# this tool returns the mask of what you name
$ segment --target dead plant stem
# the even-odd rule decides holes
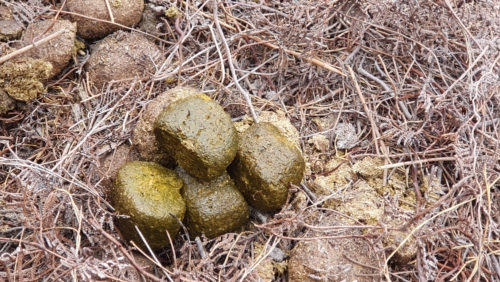
[[[277,50],[281,50],[288,54],[292,55],[297,58],[305,61],[325,69],[343,76],[346,76],[341,70],[319,59],[315,58],[310,58],[299,52],[281,47],[261,38],[254,36],[242,34],[243,37],[253,40],[266,46]],[[234,27],[226,23],[221,21],[219,24],[235,32],[239,31]],[[215,20],[213,16],[200,11],[200,14],[207,18]]]
[[[109,0],[105,0],[106,7],[112,23],[116,23],[115,22],[112,10],[111,11],[111,7],[109,3]]]
[[[228,45],[225,38],[223,31],[219,22],[217,13],[218,9],[217,4],[217,0],[213,0],[213,16],[216,27],[224,47],[226,51],[227,56],[228,64],[230,68],[233,79],[237,87],[243,95],[249,107],[252,117],[256,123],[259,123],[259,120],[254,108],[248,92],[239,84],[234,65],[232,60],[232,56]]]
[[[378,169],[389,169],[406,166],[411,165],[417,165],[432,162],[451,161],[457,161],[456,157],[437,157],[439,158],[434,158],[419,160],[403,162],[379,166]]]

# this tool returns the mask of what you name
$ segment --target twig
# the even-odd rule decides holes
[[[377,139],[379,143],[380,141],[380,146],[385,157],[384,163],[387,164],[389,161],[389,156],[388,158],[389,151],[385,145],[385,143],[380,139],[380,134],[377,126],[373,118],[372,113],[369,109],[367,105],[366,101],[362,93],[359,85],[352,69],[350,66],[347,66],[350,74],[355,86],[356,91],[363,105],[363,107],[369,119],[372,128],[372,132],[377,152],[378,154],[378,150]],[[385,186],[387,182],[388,169],[384,169],[383,178],[383,185]]]
[[[402,247],[410,238],[412,236],[425,225],[444,213],[446,213],[475,200],[481,196],[484,192],[478,196],[462,202],[453,206],[442,211],[441,211],[430,218],[426,220],[413,229],[401,242],[398,246],[386,259],[384,265],[384,273],[387,280],[390,281],[389,277],[388,264],[389,261]]]
[[[297,58],[302,59],[307,62],[308,62],[325,69],[343,76],[346,76],[341,70],[319,59],[315,58],[310,58],[299,52],[292,50],[287,49],[271,43],[258,37],[249,35],[242,34],[243,37],[253,40],[273,49],[281,50],[288,54],[292,55]],[[237,29],[227,23],[221,22],[220,24],[229,29],[233,31],[237,32]],[[200,12],[203,16],[215,20],[211,15],[201,12]]]
[[[227,43],[222,29],[219,22],[217,13],[218,9],[217,4],[217,0],[213,0],[213,15],[216,27],[223,44],[226,51],[228,63],[230,68],[233,79],[237,87],[241,92],[243,94],[246,101],[249,107],[250,111],[255,123],[259,123],[259,120],[256,114],[248,92],[242,88],[238,81],[238,78],[233,64],[232,57],[229,47]]]
[[[115,23],[114,17],[109,3],[109,0],[105,0],[106,7],[109,15],[110,17],[111,22]]]
[[[392,164],[385,165],[377,167],[379,169],[390,169],[404,166],[421,164],[431,162],[450,161],[457,161],[456,157],[437,157],[439,158],[435,158],[420,160],[403,162]]]
[[[311,202],[315,202],[317,199],[317,197],[314,192],[312,192],[303,182],[301,183],[300,184],[300,185],[304,191],[310,198],[313,201]]]
[[[358,72],[373,80],[383,87],[385,91],[389,93],[393,98],[397,100],[398,104],[401,108],[405,116],[408,120],[413,120],[413,118],[403,101],[397,99],[397,98],[393,90],[392,90],[380,79],[370,73],[362,68],[361,63],[358,68]]]
[[[351,67],[347,66],[348,69],[355,86],[356,91],[363,105],[363,107],[366,113],[371,125],[372,129],[372,132],[374,139],[376,145],[378,139],[380,142],[380,146],[384,154],[388,155],[388,151],[383,141],[379,140],[380,136],[380,134],[378,130],[378,128],[373,118],[371,110],[370,111],[368,107],[365,99]],[[378,151],[378,146],[377,149]]]
[[[196,235],[195,240],[199,254],[200,254],[201,258],[205,258],[206,256],[205,249],[204,251],[203,245],[199,236],[197,236]]]
[[[247,275],[251,273],[257,266],[263,262],[265,258],[269,257],[269,256],[276,246],[280,241],[280,239],[278,238],[274,238],[274,236],[270,236],[261,252],[256,259],[255,263],[253,263],[250,267],[246,268],[244,274],[240,277],[239,282],[246,281],[245,279]],[[270,246],[268,248],[268,244],[273,240],[274,240]],[[268,249],[270,250],[266,252],[267,248]]]
[[[95,228],[116,246],[118,247],[118,248],[125,256],[129,261],[139,272],[153,281],[157,281],[159,282],[162,280],[148,272],[144,271],[135,261],[128,251],[123,247],[121,243],[120,243],[108,233],[98,224],[93,219],[89,219],[89,221],[94,227]]]
[[[158,259],[149,245],[149,244],[138,227],[137,225],[134,225],[135,228],[140,237],[156,264],[161,266],[162,270],[162,271],[166,276],[170,282],[174,282],[173,281],[169,274],[165,271],[163,266],[161,264]]]
[[[61,29],[51,34],[46,37],[35,42],[20,49],[6,55],[0,58],[0,64],[1,64],[9,60],[26,52],[51,40],[57,37],[63,33],[69,31],[66,29]]]
[[[474,61],[462,75],[451,84],[439,98],[437,98],[437,101],[443,101],[446,97],[449,92],[457,85],[457,83],[461,81],[472,69],[480,60],[486,53],[486,52],[489,48],[489,46],[486,46],[486,47]]]
[[[107,120],[118,106],[120,106],[122,101],[129,96],[133,89],[136,84],[136,80],[134,80],[130,86],[129,90],[123,95],[120,99],[107,113],[103,118],[96,123],[93,127],[82,139],[72,150],[65,155],[61,157],[61,158],[51,170],[51,171],[55,171],[67,158],[73,154],[85,143],[87,139],[97,131],[103,122]]]

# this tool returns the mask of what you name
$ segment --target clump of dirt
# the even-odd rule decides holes
[[[325,135],[321,134],[316,134],[318,135],[313,135],[308,141],[309,144],[313,145],[314,149],[320,152],[324,153],[328,151],[330,147],[330,141]]]
[[[397,202],[397,207],[401,208],[403,212],[410,213],[415,211],[416,200],[413,192],[405,182],[405,177],[397,172],[393,173],[385,185],[383,181],[384,171],[378,168],[384,164],[383,159],[367,157],[352,164],[346,159],[337,156],[332,158],[324,167],[324,172],[311,183],[311,187],[320,195],[326,197],[324,207],[333,209],[349,217],[343,221],[348,224],[360,223],[374,225],[381,223],[387,226],[389,230],[383,241],[385,247],[394,250],[402,240],[401,237],[406,233],[397,230],[404,222],[386,210],[384,195]],[[395,259],[406,262],[416,255],[416,249],[415,240],[411,240],[397,251]]]
[[[181,14],[181,13],[177,8],[176,6],[170,6],[165,12],[165,16],[167,16],[169,18],[176,18],[180,16]]]
[[[14,109],[15,107],[15,100],[11,98],[8,94],[2,91],[0,91],[0,115],[7,113],[9,111]]]
[[[328,140],[328,146],[334,145],[336,149],[343,150],[347,150],[353,148],[359,144],[359,138],[357,134],[356,129],[352,123],[346,122],[339,122],[338,114],[333,114],[325,117],[320,118],[316,118],[310,119],[313,123],[318,129],[318,134],[313,136],[313,139],[325,139],[325,141],[321,140],[322,143]]]
[[[341,150],[354,148],[358,143],[359,141],[358,137],[356,133],[356,130],[353,125],[349,123],[344,123],[342,122],[337,124],[335,128],[335,134],[334,143],[336,148]]]
[[[76,33],[76,24],[66,20],[47,20],[30,24],[21,38],[20,47],[23,47],[29,45],[38,40],[60,30],[66,30],[65,32],[43,44],[35,47],[22,56],[43,60],[52,64],[52,69],[48,78],[49,79],[54,77],[62,71],[68,64],[72,56],[75,43]]]
[[[38,94],[44,92],[45,90],[44,82],[49,78],[52,70],[52,64],[41,59],[25,58],[16,58],[0,65],[0,91],[4,91],[12,98],[19,101],[28,101],[36,98]]]
[[[111,0],[109,1],[111,13],[114,18],[111,18],[105,1],[99,0],[68,0],[66,3],[67,10],[73,13],[72,18],[78,25],[78,35],[86,39],[97,39],[105,36],[122,28],[117,25],[100,21],[98,20],[114,21],[116,23],[129,27],[133,26],[140,22],[144,6],[144,0]],[[75,15],[79,14],[83,16]]]
[[[399,248],[391,260],[404,265],[417,256],[418,248],[415,237],[409,234],[415,226],[414,224],[406,226],[408,219],[404,219],[402,215],[392,214],[386,214],[381,221],[387,228],[386,233],[382,234],[382,242],[388,254]],[[409,239],[403,244],[406,237]],[[379,229],[379,233],[383,232]]]
[[[23,29],[23,25],[16,20],[13,16],[11,11],[8,7],[0,6],[0,41],[6,41],[18,39],[22,34]]]
[[[270,282],[275,281],[275,275],[284,275],[288,265],[288,261],[284,259],[286,258],[286,254],[282,250],[275,246],[270,252],[269,256],[265,257],[261,263],[256,267],[255,271],[260,281],[265,282]],[[262,256],[270,251],[271,246],[258,243],[255,243],[253,252],[257,257]]]
[[[358,222],[366,224],[377,224],[384,214],[384,198],[376,192],[376,190],[365,181],[361,180],[341,193],[342,200],[332,200],[332,204],[325,205],[347,215]],[[355,222],[349,222],[352,224]]]
[[[367,241],[361,238],[355,238],[363,234],[361,230],[349,229],[350,230],[335,232],[328,232],[312,231],[306,235],[311,237],[334,236],[341,236],[345,238],[333,239],[300,240],[291,252],[288,264],[288,281],[373,281],[378,273],[375,263],[377,260],[375,254]],[[323,215],[319,212],[314,216],[310,217],[318,220],[312,220],[311,224],[324,227],[342,225],[342,221],[337,215]]]
[[[161,54],[160,49],[152,42],[138,33],[130,33],[122,31],[117,31],[93,45],[91,54],[87,62],[86,67],[90,81],[99,89],[103,87],[106,83],[113,81],[127,80],[136,77],[141,77],[155,72],[154,62]]]
[[[158,143],[154,134],[153,129],[154,123],[156,119],[163,110],[174,101],[196,94],[201,94],[201,92],[193,88],[185,87],[176,87],[161,94],[149,103],[141,114],[133,132],[132,142],[138,149],[141,159],[145,161],[153,161],[168,166],[173,162],[173,158],[169,155],[165,153]]]

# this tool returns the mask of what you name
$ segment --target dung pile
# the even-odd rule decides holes
[[[50,34],[62,31],[60,35],[32,49],[18,57],[16,57],[0,65],[0,95],[4,98],[0,106],[0,114],[6,113],[15,107],[14,100],[24,102],[36,99],[39,94],[46,91],[45,86],[46,81],[54,77],[63,70],[70,61],[76,35],[76,25],[68,21],[64,20],[53,21],[48,20],[30,24],[17,46],[21,48],[29,45],[36,41],[41,39],[44,34]]]
[[[154,132],[159,144],[190,174],[201,180],[208,181],[222,175],[225,170],[235,157],[238,143],[238,137],[230,117],[219,105],[204,94],[199,94],[175,101],[159,114],[154,125]]]
[[[251,205],[262,211],[271,212],[279,210],[286,201],[288,194],[288,187],[289,183],[293,183],[298,184],[302,180],[305,167],[303,156],[296,146],[285,137],[280,132],[275,126],[270,123],[261,123],[253,125],[241,135],[240,143],[237,155],[229,170],[231,175]]]
[[[306,236],[317,237],[337,236],[341,238],[335,239],[299,240],[297,244],[291,251],[288,263],[288,281],[294,282],[311,281],[378,281],[378,274],[376,268],[377,255],[373,250],[369,241],[359,237],[363,231],[354,229],[343,231],[330,231],[318,230],[308,230]],[[335,214],[324,214],[317,212],[308,219],[310,224],[324,227],[342,225],[342,220],[340,216]]]
[[[179,165],[176,170],[183,184],[181,192],[186,209],[185,215],[176,215],[178,220],[184,220],[190,234],[195,236],[203,234],[209,238],[240,229],[249,220],[249,207],[247,202],[255,208],[265,212],[274,212],[280,209],[287,200],[289,183],[299,184],[304,174],[304,160],[300,151],[295,144],[284,136],[279,129],[270,123],[265,122],[251,125],[240,136],[229,116],[222,107],[208,97],[191,88],[175,88],[153,100],[141,117],[134,132],[134,140],[142,141],[135,145],[141,157],[150,158],[151,152],[172,157]],[[112,201],[120,206],[119,213],[130,216],[131,222],[135,222],[135,218],[142,218],[146,215],[138,215],[136,209],[127,210],[121,199],[122,193],[114,192]],[[128,163],[119,172],[114,184],[113,190],[123,191],[123,178],[127,175]],[[135,201],[148,202],[149,193],[139,193]],[[129,182],[138,191],[145,189],[142,180],[136,183]],[[154,232],[163,234],[168,230],[168,226],[158,226]],[[147,242],[154,246],[167,246],[166,241],[162,242]],[[168,205],[159,203],[158,208],[169,210]],[[158,161],[166,158],[158,156]],[[134,237],[125,235],[128,240]]]
[[[9,7],[0,6],[0,41],[13,40],[21,37],[19,41],[2,47],[10,52],[16,51],[8,48],[14,47],[19,48],[30,47],[20,51],[11,59],[0,65],[0,96],[2,100],[0,107],[0,114],[4,114],[14,109],[16,105],[15,101],[26,102],[37,98],[39,94],[46,92],[45,86],[48,81],[54,78],[66,69],[75,53],[84,44],[76,39],[76,35],[89,40],[98,39],[115,32],[93,45],[91,54],[86,64],[89,79],[99,89],[111,81],[127,81],[135,77],[143,77],[155,71],[153,59],[161,57],[161,50],[152,42],[140,34],[118,31],[124,26],[132,27],[140,21],[144,7],[144,0],[130,0],[110,1],[110,10],[106,8],[105,1],[87,0],[79,1],[67,1],[65,6],[71,16],[66,19],[49,19],[31,23],[22,35],[23,26],[14,19]],[[115,22],[116,24],[103,22],[103,20]]]
[[[350,165],[348,161],[340,157],[335,157],[330,160],[324,168],[328,173],[317,177],[310,185],[318,195],[338,195],[338,197],[332,197],[324,203],[324,207],[335,210],[347,216],[342,221],[346,224],[360,223],[370,225],[382,224],[388,228],[383,240],[384,246],[389,253],[398,247],[411,230],[411,225],[404,229],[402,224],[408,220],[405,215],[415,211],[416,198],[413,191],[408,188],[405,176],[397,172],[392,174],[384,185],[383,170],[378,168],[384,164],[383,159],[367,157]],[[417,249],[414,237],[410,236],[409,240],[399,248],[394,258],[400,262],[406,263],[416,256]],[[396,199],[391,207],[387,207],[387,200],[383,198]],[[437,187],[425,191],[426,195],[433,195]],[[386,211],[390,208],[400,209],[397,213]]]
[[[116,224],[124,237],[139,244],[143,243],[140,236],[135,230],[135,225],[139,228],[151,247],[155,248],[159,248],[167,246],[169,242],[166,231],[173,235],[179,231],[180,225],[176,218],[183,219],[186,208],[185,204],[180,194],[180,190],[183,185],[181,179],[176,175],[174,171],[167,169],[155,163],[134,161],[126,164],[118,171],[114,188],[112,191],[112,195],[114,206],[117,212],[127,214],[129,218],[117,217]]]

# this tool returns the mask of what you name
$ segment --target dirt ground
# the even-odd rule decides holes
[[[139,77],[119,80],[98,88],[90,81],[86,66],[95,40],[78,39],[70,62],[58,76],[44,82],[42,93],[30,101],[13,101],[1,89],[10,79],[0,71],[0,107],[9,108],[0,118],[0,280],[15,281],[46,280],[247,281],[500,281],[500,4],[494,0],[390,1],[386,0],[204,1],[148,0],[140,25],[124,30],[140,32],[158,47],[157,58],[143,56],[144,62],[151,63],[150,71]],[[287,135],[299,145],[306,161],[306,175],[300,185],[290,185],[288,201],[279,213],[271,215],[252,210],[250,222],[239,232],[225,234],[212,239],[191,237],[183,230],[170,242],[172,247],[150,253],[122,240],[113,223],[114,213],[109,196],[110,178],[118,166],[131,158],[132,132],[144,108],[153,98],[177,86],[192,86],[213,98],[242,126],[252,122],[253,116],[285,123]],[[71,17],[64,8],[65,0],[0,0],[0,5],[9,7],[16,22],[25,28],[32,22]],[[7,58],[21,40],[0,37],[0,67],[21,57]]]

